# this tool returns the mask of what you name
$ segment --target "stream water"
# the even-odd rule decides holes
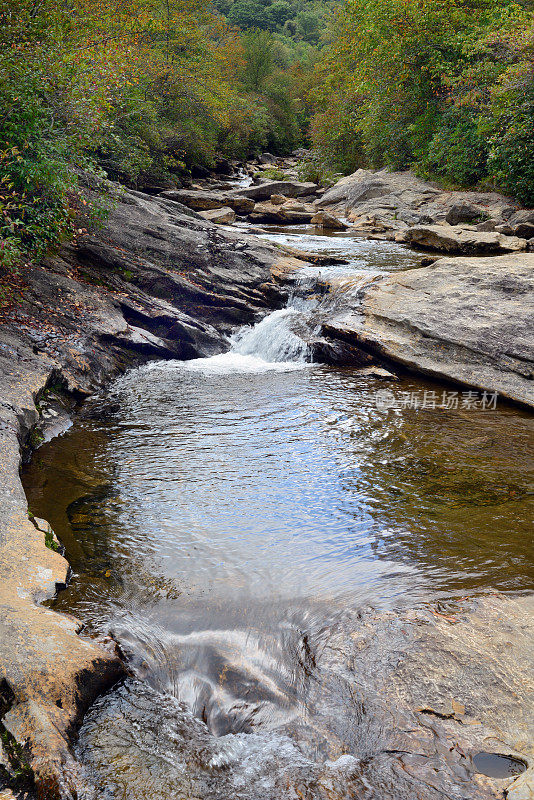
[[[377,407],[376,393],[388,388],[396,397],[448,392],[450,388],[406,376],[388,380],[349,369],[310,364],[300,331],[313,328],[322,300],[306,290],[253,327],[237,331],[228,354],[185,362],[150,363],[121,377],[106,396],[90,401],[69,432],[40,448],[23,476],[32,512],[47,519],[63,541],[74,577],[53,606],[82,618],[86,633],[113,633],[128,660],[133,675],[94,705],[86,717],[77,747],[89,783],[101,800],[187,798],[253,800],[369,797],[380,800],[418,797],[411,786],[377,768],[354,786],[356,765],[386,757],[378,745],[380,720],[356,698],[350,685],[321,670],[320,659],[336,631],[363,607],[395,608],[495,590],[518,592],[534,589],[534,572],[531,558],[534,426],[531,415],[499,403],[490,409]],[[303,231],[272,231],[266,237],[348,258],[348,264],[326,269],[354,279],[359,271],[412,268],[420,257],[397,245]]]

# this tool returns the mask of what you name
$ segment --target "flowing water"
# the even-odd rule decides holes
[[[261,800],[364,797],[378,800],[420,797],[406,776],[385,769],[387,716],[378,698],[362,697],[336,667],[335,638],[368,608],[393,609],[495,590],[518,592],[534,589],[531,555],[533,478],[531,459],[534,430],[532,416],[503,404],[489,410],[377,407],[376,392],[386,388],[397,394],[447,391],[451,389],[405,376],[395,380],[309,363],[303,329],[313,333],[323,300],[311,294],[309,282],[297,290],[287,307],[236,333],[227,354],[185,362],[151,363],[120,378],[105,397],[93,399],[67,434],[40,448],[24,475],[31,511],[49,520],[64,544],[74,575],[53,606],[81,617],[87,634],[112,632],[131,666],[132,676],[95,704],[85,719],[76,751],[101,800],[191,798]],[[299,247],[342,253],[350,263],[327,269],[357,280],[357,270],[401,269],[418,265],[418,256],[396,245],[300,232]],[[284,241],[299,234],[272,231],[268,238]]]

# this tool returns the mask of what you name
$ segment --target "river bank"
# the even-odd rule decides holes
[[[228,350],[228,337],[238,324],[250,323],[269,310],[284,305],[287,289],[283,285],[308,263],[238,229],[233,232],[213,225],[173,201],[129,193],[118,206],[107,229],[31,272],[21,302],[4,316],[2,370],[6,389],[2,404],[5,481],[3,506],[2,585],[3,651],[1,656],[5,702],[4,727],[24,747],[42,797],[67,796],[77,784],[77,768],[68,746],[86,708],[99,693],[125,673],[111,640],[101,647],[76,636],[78,624],[39,605],[67,581],[68,564],[57,552],[45,547],[46,524],[28,520],[26,501],[18,476],[20,446],[32,435],[34,445],[66,428],[75,405],[122,371],[150,359],[205,357]],[[526,283],[527,255],[480,260],[476,266],[482,273],[498,263],[491,301],[516,291],[501,279],[519,266],[518,282]],[[501,392],[525,403],[517,388],[530,378],[518,373],[515,360],[511,368],[516,386]],[[494,391],[493,377],[490,383],[441,371],[444,376]],[[507,318],[511,338],[519,322],[524,329],[526,306],[514,304],[518,319]],[[495,622],[508,602],[504,599],[479,611]],[[516,749],[525,752],[524,734],[505,734]],[[517,600],[516,618],[524,627],[528,601]],[[522,665],[526,655],[518,629],[516,654]],[[357,348],[364,363],[372,361],[371,348]],[[514,680],[527,689],[521,665]],[[471,261],[463,263],[464,274],[473,274]],[[470,343],[465,350],[476,351],[478,345]],[[344,338],[336,332],[330,342]],[[495,324],[495,339],[501,329]]]

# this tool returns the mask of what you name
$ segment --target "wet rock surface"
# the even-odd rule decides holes
[[[490,258],[441,258],[428,266],[373,279],[347,302],[353,310],[339,315],[324,327],[324,332],[331,337],[358,344],[367,352],[379,354],[420,372],[492,392],[534,407],[534,297],[533,286],[534,254],[517,254]]]
[[[68,797],[76,781],[77,768],[68,747],[86,708],[97,695],[125,672],[111,642],[105,647],[78,637],[79,623],[39,605],[67,582],[68,564],[62,556],[45,544],[46,534],[31,523],[18,471],[22,446],[39,444],[46,436],[36,425],[47,421],[58,432],[58,419],[66,419],[74,404],[125,368],[151,358],[186,358],[226,350],[228,332],[243,321],[250,321],[273,305],[283,302],[283,294],[271,278],[271,268],[282,267],[283,260],[273,248],[254,239],[219,232],[216,227],[176,202],[126,191],[118,202],[104,231],[88,237],[28,273],[20,302],[3,312],[0,357],[1,528],[0,533],[0,680],[9,698],[1,716],[4,727],[24,749],[24,759],[34,774],[42,798]],[[51,411],[44,414],[52,395],[58,401]]]
[[[288,797],[315,800],[358,798],[365,800],[437,800],[444,797],[483,800],[498,797],[527,797],[534,753],[531,741],[533,688],[531,670],[532,600],[497,596],[401,611],[347,610],[332,616],[332,609],[321,627],[321,609],[287,612],[285,644],[301,650],[300,670],[289,677],[268,670],[269,654],[255,651],[255,637],[250,637],[234,664],[233,648],[224,649],[224,632],[212,633],[212,646],[226,692],[239,688],[249,658],[254,689],[247,703],[224,695],[220,700],[233,717],[233,724],[213,735],[213,728],[194,717],[184,704],[153,686],[132,679],[94,705],[82,728],[77,754],[84,762],[86,782],[96,788],[96,797],[121,797],[126,790],[131,800],[142,800],[149,785],[153,800],[163,800],[177,793],[186,798],[275,800]],[[516,757],[527,773],[496,778],[481,773],[475,760],[479,752]]]

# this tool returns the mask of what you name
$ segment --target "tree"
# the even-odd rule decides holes
[[[245,33],[243,37],[244,55],[245,59],[244,78],[246,85],[255,90],[259,90],[267,77],[271,74],[273,67],[273,42],[271,34],[269,32],[257,29],[253,29]]]

